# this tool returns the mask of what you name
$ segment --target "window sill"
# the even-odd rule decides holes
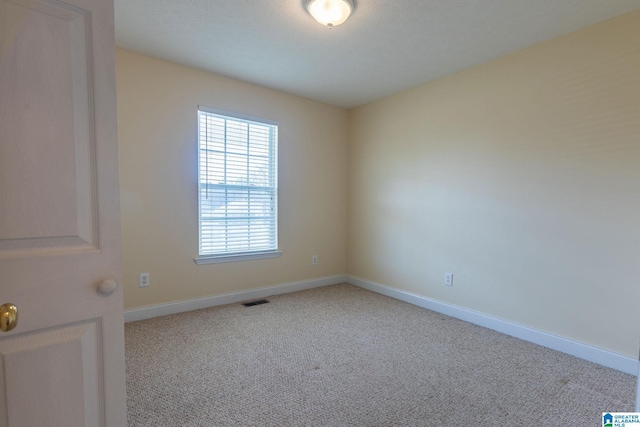
[[[200,256],[194,259],[194,262],[198,265],[232,262],[253,260],[258,259],[275,258],[280,256],[282,252],[280,251],[265,251],[263,252],[241,253],[240,254],[224,255]]]

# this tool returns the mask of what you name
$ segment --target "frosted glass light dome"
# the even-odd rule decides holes
[[[308,0],[307,4],[307,8],[312,17],[321,24],[331,28],[345,22],[352,12],[354,7],[352,0]]]

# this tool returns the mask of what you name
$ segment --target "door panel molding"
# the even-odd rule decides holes
[[[27,426],[48,425],[51,419],[64,420],[64,425],[99,426],[104,418],[101,391],[104,382],[101,357],[101,323],[98,318],[77,324],[65,325],[47,330],[13,336],[11,340],[0,341],[0,390],[12,390],[6,398],[6,405],[0,405],[0,426]]]
[[[0,197],[7,206],[0,215],[0,257],[28,257],[43,254],[95,251],[99,250],[96,175],[96,136],[94,114],[94,88],[91,34],[91,13],[79,7],[52,0],[22,1],[0,0],[0,92],[5,100],[0,106],[0,140],[8,142],[0,145]],[[13,191],[18,182],[22,190],[19,194]]]

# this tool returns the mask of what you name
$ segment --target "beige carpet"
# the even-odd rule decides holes
[[[519,426],[601,426],[602,411],[634,411],[635,377],[349,285],[337,285],[267,298],[271,303],[250,307],[234,304],[126,324],[127,391],[129,426]]]

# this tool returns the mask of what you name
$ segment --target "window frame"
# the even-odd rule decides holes
[[[254,117],[234,112],[216,109],[200,105],[199,104],[197,114],[197,149],[198,157],[197,177],[198,219],[198,256],[194,258],[194,262],[199,265],[204,264],[210,264],[280,257],[282,252],[279,250],[278,233],[279,235],[278,212],[278,137],[279,124],[277,121],[261,118]],[[251,251],[244,251],[210,254],[201,254],[202,242],[202,220],[201,216],[202,208],[201,204],[202,200],[201,193],[201,158],[200,117],[201,112],[218,116],[224,119],[235,120],[262,125],[275,126],[276,130],[276,134],[270,156],[270,160],[273,164],[273,173],[275,174],[273,188],[275,197],[274,206],[274,233],[275,247],[270,249]],[[220,184],[225,186],[231,184]]]

